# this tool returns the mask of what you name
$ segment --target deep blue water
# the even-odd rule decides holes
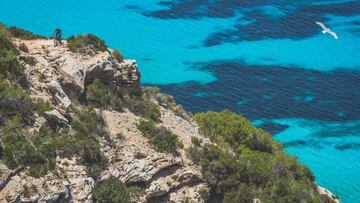
[[[104,39],[110,47],[119,48],[127,58],[137,58],[143,76],[142,83],[158,85],[166,92],[172,94],[187,110],[196,112],[210,110],[219,111],[226,108],[245,115],[257,125],[273,133],[275,138],[284,144],[288,152],[296,156],[313,171],[319,184],[338,194],[343,202],[358,202],[360,198],[360,99],[360,1],[352,0],[295,0],[291,1],[279,0],[145,0],[65,0],[59,1],[37,0],[1,0],[0,9],[0,22],[25,28],[40,34],[50,35],[56,27],[61,27],[67,36],[79,33],[94,33]],[[339,41],[321,33],[320,27],[314,21],[323,21],[340,36]]]

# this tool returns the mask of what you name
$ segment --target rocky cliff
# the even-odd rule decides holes
[[[30,96],[33,101],[41,100],[48,104],[46,110],[35,112],[31,121],[21,126],[26,132],[12,134],[12,119],[4,119],[0,126],[1,139],[0,184],[0,202],[94,202],[94,188],[113,177],[130,187],[135,186],[141,190],[129,199],[134,202],[207,202],[211,196],[213,202],[219,202],[221,198],[236,199],[241,202],[259,202],[268,200],[260,187],[266,188],[260,180],[258,189],[252,185],[244,190],[241,185],[241,181],[255,183],[258,177],[263,178],[260,172],[269,171],[274,179],[289,176],[284,183],[300,181],[299,185],[290,183],[299,194],[294,194],[286,188],[271,187],[274,192],[283,190],[304,202],[308,202],[305,198],[311,198],[316,202],[321,200],[316,195],[323,194],[329,197],[326,201],[338,201],[335,196],[323,188],[315,189],[308,171],[291,158],[284,155],[280,146],[272,141],[269,135],[256,129],[241,117],[230,115],[231,120],[211,119],[206,122],[209,132],[205,133],[200,130],[201,126],[186,112],[169,97],[162,94],[155,89],[142,90],[140,86],[140,74],[135,60],[125,60],[118,56],[115,50],[107,49],[100,51],[91,46],[87,46],[79,52],[71,51],[66,43],[54,48],[52,40],[42,39],[25,39],[14,38],[13,41],[19,49],[17,60],[25,67],[24,74],[17,82]],[[234,137],[244,136],[245,140],[239,145],[231,145],[241,141],[219,136],[224,132],[230,134],[232,129],[223,129],[217,132],[218,122],[221,126],[236,127]],[[20,154],[15,153],[12,147],[10,151],[13,160],[9,160],[9,149],[16,141],[11,140],[15,135],[24,140],[23,144],[30,143],[26,151],[18,144]],[[270,159],[281,160],[269,169],[262,165]],[[92,108],[96,113],[81,117],[81,110]],[[36,154],[28,159],[34,160],[19,160],[29,152]],[[45,147],[63,145],[55,150]],[[245,192],[238,195],[230,196],[236,191]],[[256,160],[257,157],[268,157],[262,161]],[[239,151],[244,154],[242,157],[235,154]],[[44,127],[52,129],[42,133]],[[251,152],[255,150],[255,161]],[[232,124],[234,117],[237,123]],[[122,199],[116,202],[127,202]],[[284,163],[288,159],[291,163]],[[111,196],[111,191],[106,194]]]
[[[0,164],[1,183],[0,202],[91,202],[92,198],[91,192],[97,182],[112,176],[124,182],[143,185],[144,191],[137,201],[144,202],[160,197],[164,199],[176,202],[185,201],[185,197],[194,202],[203,202],[199,192],[209,189],[202,179],[200,167],[192,162],[185,150],[191,143],[191,137],[195,136],[204,139],[198,132],[198,125],[190,119],[185,119],[176,114],[164,105],[160,106],[161,120],[158,125],[166,128],[177,134],[184,145],[184,149],[179,149],[176,154],[163,153],[156,151],[137,128],[136,124],[141,118],[128,110],[119,111],[104,110],[100,112],[105,122],[110,141],[99,138],[101,149],[109,162],[108,167],[102,171],[99,180],[95,180],[87,174],[84,166],[78,164],[76,155],[70,159],[57,157],[55,170],[49,172],[43,177],[35,178],[28,175],[26,168],[21,168],[13,170],[8,169],[4,164]],[[28,48],[28,52],[21,52],[19,58],[33,58],[37,63],[31,65],[24,63],[28,88],[31,98],[35,100],[40,98],[51,103],[51,111],[47,111],[43,116],[36,115],[35,122],[28,130],[34,131],[44,124],[68,126],[72,119],[74,108],[74,101],[86,94],[86,86],[96,79],[125,95],[140,91],[140,75],[136,62],[132,60],[117,61],[110,51],[89,54],[75,53],[69,51],[66,45],[54,47],[52,41],[44,39],[32,40],[23,40],[15,39],[15,44],[24,45]],[[24,188],[29,188],[29,194],[24,195]]]

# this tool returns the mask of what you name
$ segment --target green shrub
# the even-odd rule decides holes
[[[113,177],[110,177],[102,182],[96,187],[93,189],[92,193],[93,199],[94,197],[94,202],[104,202],[112,203],[110,202],[117,203],[124,203],[135,202],[136,197],[140,194],[140,189],[136,187],[132,186],[132,187],[127,186],[123,183],[117,179]]]
[[[226,110],[220,113],[210,112],[202,114],[196,114],[194,117],[198,122],[201,130],[214,142],[218,142],[220,144],[231,145],[233,149],[236,149],[242,145],[244,145],[252,150],[255,150],[263,152],[272,152],[281,149],[281,145],[273,140],[270,134],[267,133],[262,130],[255,127],[247,120],[242,116],[231,112]]]
[[[104,121],[101,116],[100,116],[93,110],[89,108],[84,108],[79,111],[77,111],[74,119],[72,125],[73,129],[78,133],[80,137],[94,136],[96,135],[103,136],[107,133],[104,129],[105,124]]]
[[[193,139],[193,146],[188,149],[195,162],[198,162],[202,167],[204,178],[212,189],[210,195],[214,195],[214,190],[221,191],[220,195],[224,202],[251,202],[254,198],[258,198],[263,202],[320,202],[322,198],[317,192],[314,177],[308,169],[300,164],[296,158],[286,155],[280,144],[273,140],[269,134],[251,125],[251,123],[241,116],[228,111],[224,111],[219,113],[212,112],[199,114],[194,115],[202,132],[211,139],[214,144],[205,144],[202,146],[198,139]]]
[[[10,118],[16,115],[20,115],[22,119],[23,122],[28,123],[32,122],[33,118],[33,114],[32,105],[33,105],[29,97],[23,89],[16,87],[13,85],[8,81],[0,78],[0,115],[2,115],[6,118]]]
[[[188,121],[191,121],[191,115],[187,112],[184,109],[181,105],[177,104],[173,96],[161,93],[159,88],[157,87],[146,87],[142,89],[142,98],[147,101],[156,100],[159,104],[160,105],[171,110],[176,115]]]
[[[68,44],[67,45],[70,51],[75,52],[82,52],[82,51],[90,46],[93,46],[95,50],[95,51],[99,51],[104,52],[102,51],[107,51],[107,47],[104,41],[97,37],[97,36],[90,34],[79,34],[81,35],[72,36],[67,39]]]
[[[159,123],[161,115],[159,107],[155,104],[149,101],[144,100],[140,98],[134,98],[130,100],[127,100],[126,102],[126,106],[129,110],[135,114],[135,115],[140,116],[146,119],[152,120]]]
[[[46,37],[40,35],[34,34],[31,32],[15,27],[10,27],[6,29],[10,32],[11,36],[17,38],[25,40],[44,39],[46,39]]]
[[[51,106],[49,102],[47,101],[42,100],[44,99],[38,99],[34,102],[33,103],[33,107],[34,111],[36,111],[40,116],[44,116],[44,114],[46,111],[50,111],[51,110]]]
[[[102,153],[96,136],[105,136],[106,132],[103,128],[104,122],[95,112],[87,109],[81,111],[76,112],[72,126],[74,131],[71,135],[65,129],[60,133],[52,131],[48,126],[44,125],[37,131],[31,134],[25,132],[24,125],[20,116],[15,116],[7,122],[0,136],[4,145],[2,160],[9,168],[14,168],[20,165],[27,167],[30,176],[37,177],[45,175],[49,170],[53,170],[55,166],[56,155],[69,158],[76,155],[81,158],[80,163],[86,166],[88,175],[95,177],[107,166],[107,160]]]
[[[182,143],[178,140],[178,136],[174,134],[170,131],[168,130],[164,127],[156,127],[154,123],[150,121],[141,120],[137,126],[138,129],[142,132],[145,137],[149,138],[151,143],[154,145],[155,149],[161,152],[175,153],[178,148],[182,148],[183,147]]]
[[[107,133],[104,129],[104,122],[101,117],[98,116],[97,113],[88,109],[84,109],[78,113],[74,120],[72,126],[75,131],[75,140],[71,145],[70,149],[73,149],[77,154],[81,156],[81,163],[87,167],[87,172],[89,175],[94,177],[98,175],[101,170],[104,169],[107,164],[107,159],[100,150],[100,146],[96,137],[97,136],[106,136]]]
[[[20,55],[19,60],[24,62],[24,63],[29,65],[31,66],[35,66],[37,64],[37,60],[33,57],[29,56],[21,56]]]
[[[29,171],[31,176],[38,177],[44,175],[48,168],[48,163],[45,156],[35,148],[28,138],[29,137],[22,127],[21,119],[17,116],[14,116],[9,122],[7,126],[3,129],[1,137],[3,144],[3,153],[2,160],[7,166],[11,168],[15,168],[20,165],[29,167]],[[45,171],[41,169],[46,168]]]
[[[22,195],[26,198],[30,198],[31,196],[29,187],[27,185],[23,185]]]
[[[87,86],[86,94],[86,98],[90,105],[91,105],[97,108],[101,108],[104,109],[110,105],[110,94],[108,89],[99,79],[95,79],[93,83],[92,84]]]
[[[7,78],[11,80],[15,80],[23,74],[24,68],[18,63],[17,58],[19,52],[16,47],[11,41],[9,34],[5,29],[0,27],[0,76],[2,75],[7,77]]]

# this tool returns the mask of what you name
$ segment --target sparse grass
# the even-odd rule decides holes
[[[183,146],[181,142],[179,141],[178,136],[173,133],[164,127],[156,127],[154,122],[142,120],[138,123],[137,127],[143,134],[145,137],[149,138],[155,149],[161,152],[174,153],[176,152],[178,148],[182,148]]]

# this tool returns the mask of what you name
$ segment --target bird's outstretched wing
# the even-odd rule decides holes
[[[317,24],[323,28],[325,31],[327,28],[324,24],[320,22],[316,22],[316,24]]]
[[[330,31],[327,32],[334,37],[334,38],[338,40],[339,39],[336,33],[330,30]]]

